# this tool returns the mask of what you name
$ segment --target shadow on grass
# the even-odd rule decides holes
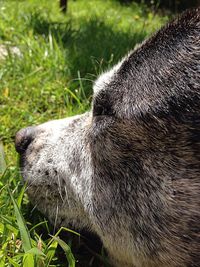
[[[70,19],[64,23],[49,22],[48,17],[43,17],[38,13],[33,13],[31,19],[31,26],[34,32],[34,33],[42,35],[49,39],[49,33],[55,39],[59,46],[64,49],[66,64],[69,68],[71,77],[73,78],[77,77],[78,70],[82,77],[94,79],[100,73],[116,63],[131,49],[133,49],[136,44],[140,42],[145,38],[146,34],[144,28],[140,32],[134,31],[134,23],[133,28],[126,31],[121,31],[114,25],[109,25],[99,18],[95,17],[89,20],[83,19],[79,19],[78,23],[79,27],[76,27]]]

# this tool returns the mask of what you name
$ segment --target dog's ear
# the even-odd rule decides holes
[[[199,99],[200,77],[200,8],[187,12],[158,31],[158,32],[125,58],[114,70],[109,72],[108,79],[104,81],[103,90],[98,91],[94,99],[94,110],[95,114],[114,114],[119,117],[131,119],[149,113],[157,114],[159,110],[167,114],[171,112],[180,113],[182,109],[187,110],[193,107],[196,103],[200,103]]]

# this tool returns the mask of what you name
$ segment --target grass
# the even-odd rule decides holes
[[[20,49],[21,55],[19,56],[9,53],[5,59],[0,59],[0,180],[0,267],[17,266],[46,266],[72,266],[97,267],[108,266],[103,251],[98,254],[85,246],[82,238],[68,229],[60,229],[58,233],[53,233],[52,228],[40,213],[32,209],[23,187],[17,162],[17,155],[14,149],[13,141],[16,131],[23,127],[34,124],[38,124],[51,119],[56,119],[83,112],[89,108],[92,94],[92,83],[101,72],[109,68],[121,59],[127,52],[162,25],[168,19],[155,14],[145,6],[134,3],[128,6],[122,5],[116,0],[69,1],[69,10],[67,15],[62,14],[58,7],[58,2],[54,0],[1,0],[0,5],[0,45],[5,45],[9,48],[15,46]],[[65,236],[65,242],[57,236]]]

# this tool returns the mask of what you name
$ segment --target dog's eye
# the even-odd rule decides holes
[[[93,108],[93,116],[100,116],[104,115],[111,116],[113,115],[113,112],[111,106],[107,105],[94,105]]]
[[[93,109],[93,115],[95,116],[106,115],[106,110],[103,106],[99,105],[95,105]]]
[[[107,92],[102,92],[96,96],[95,97],[93,101],[93,116],[97,116],[108,115],[112,116],[113,114],[112,104],[109,97],[106,93]]]

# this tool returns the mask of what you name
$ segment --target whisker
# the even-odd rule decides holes
[[[36,204],[35,205],[32,209],[30,213],[32,214],[33,213],[36,208],[37,210],[38,203]]]
[[[65,194],[65,199],[67,200],[68,206],[69,207],[70,207],[68,194],[66,186],[64,186]]]
[[[60,177],[58,174],[57,178],[58,176],[58,188],[59,194],[63,202],[64,202],[63,195],[62,197],[62,192],[60,180],[59,177]]]
[[[58,199],[57,201],[56,210],[56,214],[54,223],[53,236],[55,234],[56,230],[57,221],[58,217]]]

